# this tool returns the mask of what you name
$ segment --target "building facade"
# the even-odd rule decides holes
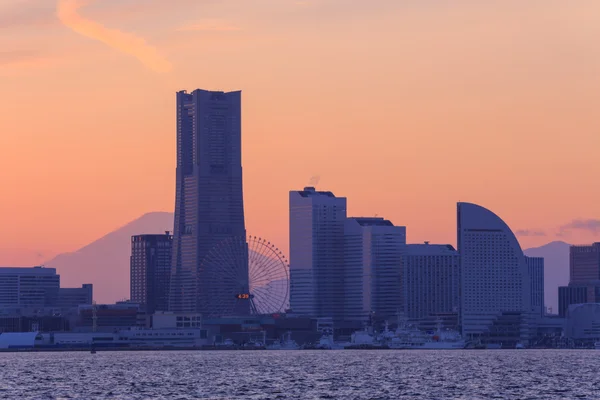
[[[425,244],[410,244],[406,246],[406,251],[402,258],[403,298],[403,308],[404,316],[409,319],[424,319],[438,315],[458,313],[460,306],[460,256],[453,246],[449,245],[430,244],[426,242]]]
[[[570,249],[570,284],[576,285],[583,284],[587,284],[600,281],[600,241],[591,245],[571,246]]]
[[[531,305],[531,286],[528,265],[518,240],[506,223],[494,213],[480,206],[469,203],[457,203],[457,242],[460,255],[461,277],[461,319],[463,334],[469,338],[476,338],[490,331],[496,320],[504,315],[522,314],[523,318],[513,318],[520,322],[521,341],[527,342],[532,335],[532,326],[528,326],[530,320],[534,318]]]
[[[168,231],[165,234],[156,234],[136,235],[131,238],[130,279],[130,300],[141,305],[149,315],[157,311],[167,311],[170,285],[172,250],[173,237]]]
[[[588,291],[588,286],[578,285],[570,285],[568,286],[563,286],[559,287],[559,317],[565,318],[568,310],[571,305],[578,304],[587,303],[589,302]]]
[[[93,284],[83,284],[81,288],[60,288],[59,291],[58,301],[56,305],[59,308],[65,309],[68,308],[76,308],[81,305],[91,305],[93,301]]]
[[[372,315],[381,318],[388,318],[396,314],[401,306],[401,258],[406,242],[406,228],[402,226],[395,226],[391,221],[380,218],[360,218],[355,217],[346,219],[344,231],[344,306],[343,319],[368,321]]]
[[[315,317],[330,317],[338,319],[343,318],[344,294],[344,228],[346,217],[346,198],[335,196],[332,192],[318,191],[311,186],[299,191],[291,191],[289,195],[290,273],[290,305],[292,312]]]
[[[526,257],[525,258],[529,270],[531,289],[530,287],[532,311],[537,315],[541,316],[545,315],[544,292],[544,257]]]
[[[0,268],[0,307],[17,307],[21,308],[50,307],[55,306],[58,300],[60,284],[60,277],[54,268],[38,267],[28,268]]]
[[[201,297],[207,293],[206,281],[203,277],[202,262],[209,252],[220,243],[233,237],[246,238],[244,217],[241,151],[241,92],[224,92],[199,90],[189,93],[182,91],[177,93],[177,155],[176,190],[170,300],[169,309],[175,312],[201,312],[202,305],[207,302]],[[234,294],[223,293],[225,302]]]

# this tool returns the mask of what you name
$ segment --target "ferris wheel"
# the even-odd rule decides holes
[[[256,236],[237,236],[226,239],[215,246],[206,256],[201,264],[199,272],[199,295],[200,307],[204,315],[211,316],[228,316],[254,314],[269,314],[283,312],[289,305],[289,290],[288,263],[283,253],[272,243]]]

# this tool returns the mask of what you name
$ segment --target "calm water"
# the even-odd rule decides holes
[[[0,354],[0,398],[21,399],[470,399],[600,399],[600,351],[502,350],[498,351],[337,351],[145,352],[53,353]]]

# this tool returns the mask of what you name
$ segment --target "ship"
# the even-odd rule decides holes
[[[409,324],[404,321],[399,321],[398,327],[395,332],[389,331],[387,321],[384,330],[380,336],[380,341],[384,343],[391,349],[412,349],[435,350],[443,350],[464,349],[466,346],[466,342],[462,337],[459,332],[447,329],[442,329],[441,321],[438,321],[436,331],[432,334],[427,333],[420,330],[414,326]]]

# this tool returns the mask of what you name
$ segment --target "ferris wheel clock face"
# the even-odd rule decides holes
[[[199,295],[202,313],[211,316],[228,316],[254,314],[270,314],[284,312],[289,307],[289,287],[288,262],[282,252],[272,243],[264,239],[254,236],[246,237],[233,237],[220,242],[210,251],[202,262],[199,273]]]

